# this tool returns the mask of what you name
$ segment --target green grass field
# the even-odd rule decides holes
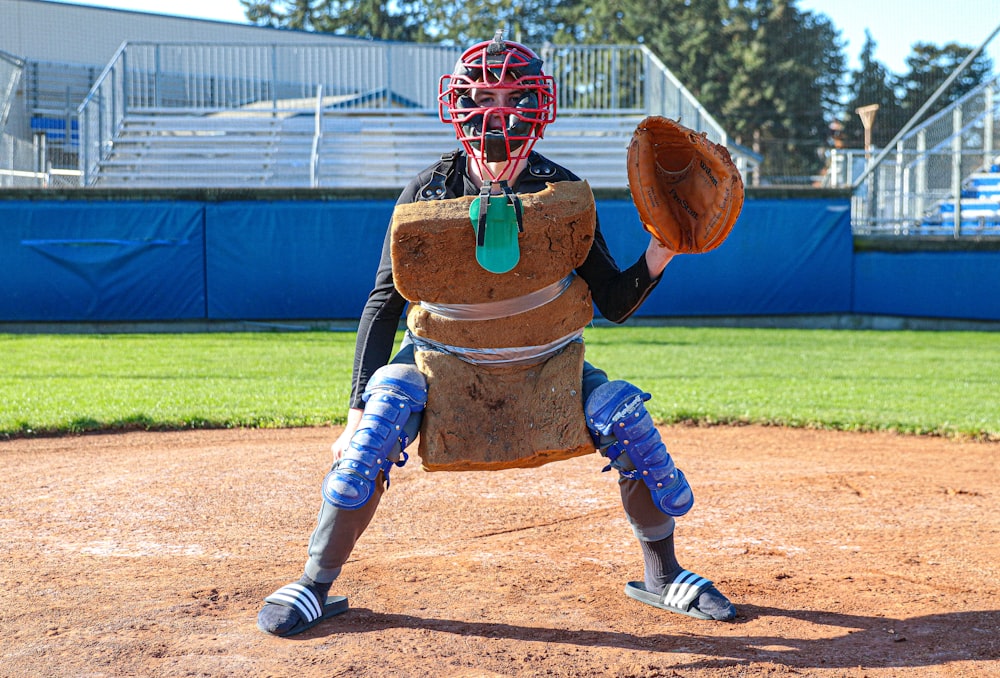
[[[758,423],[850,430],[892,430],[908,433],[1000,439],[1000,334],[985,332],[942,332],[643,327],[594,327],[587,330],[588,359],[616,378],[630,380],[655,396],[647,405],[659,423]],[[284,427],[343,423],[347,404],[355,336],[353,332],[310,331],[278,333],[51,335],[0,335],[0,437],[129,428]]]

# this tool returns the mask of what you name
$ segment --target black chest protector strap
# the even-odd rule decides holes
[[[440,160],[432,169],[431,177],[428,181],[418,192],[418,199],[422,201],[445,199],[447,191],[447,181],[454,168],[459,151],[455,150],[442,155]]]
[[[455,150],[441,156],[440,161],[432,168],[430,177],[418,192],[417,196],[420,201],[445,199],[447,195],[447,184],[461,151]],[[529,155],[527,171],[532,178],[550,181],[565,181],[574,179],[564,170],[540,155],[533,152]]]

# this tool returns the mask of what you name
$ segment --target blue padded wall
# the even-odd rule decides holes
[[[853,309],[854,313],[933,318],[984,320],[1000,320],[1000,252],[945,252],[909,252],[905,253],[863,252],[855,256],[855,285]]]
[[[393,202],[344,200],[325,202],[232,202],[207,205],[206,218],[208,319],[315,319],[359,317],[373,281],[386,229],[392,213]]]
[[[205,208],[199,203],[141,202],[92,202],[75,200],[62,202],[0,202],[0,321],[121,321],[176,320],[205,317],[203,217]]]
[[[370,288],[394,204],[392,200],[184,201],[72,200],[0,200],[0,322],[339,319],[358,319]],[[667,268],[662,282],[638,312],[639,316],[734,316],[848,313],[1000,321],[1000,252],[853,252],[848,199],[750,199],[727,242],[708,254],[678,256]],[[623,268],[642,255],[647,241],[630,200],[600,200],[597,211],[610,249]]]
[[[637,316],[766,315],[848,313],[851,309],[851,262],[853,250],[849,210],[844,200],[751,200],[746,201],[741,215],[728,239],[718,248],[708,253],[675,257],[668,266],[659,286],[638,311]],[[631,201],[602,201],[598,207],[602,228],[612,252],[622,267],[630,265],[642,254],[648,241]]]

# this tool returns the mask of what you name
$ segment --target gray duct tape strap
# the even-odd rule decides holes
[[[582,342],[583,328],[545,345],[535,346],[488,349],[479,349],[451,346],[409,334],[417,350],[446,353],[466,362],[481,365],[508,365],[527,364],[541,362],[557,353],[573,342]]]
[[[529,294],[509,299],[493,302],[474,304],[438,304],[426,302],[420,302],[421,306],[431,313],[448,319],[477,321],[482,320],[490,320],[507,317],[535,309],[553,301],[569,288],[575,275],[571,273],[563,279]]]

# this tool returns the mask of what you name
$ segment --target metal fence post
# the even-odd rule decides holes
[[[319,184],[319,148],[322,137],[322,114],[323,84],[321,83],[316,85],[316,98],[314,126],[314,133],[310,159],[310,188],[316,188]]]
[[[387,108],[391,108],[392,104],[393,86],[393,47],[389,46],[385,51],[386,65],[386,90],[383,105]]]
[[[906,193],[906,186],[904,170],[904,146],[902,142],[898,142],[896,149],[897,153],[896,158],[894,174],[894,186],[895,198],[893,202],[893,217],[897,220],[901,220],[905,226],[904,202],[907,198]]]
[[[129,107],[130,85],[128,75],[128,47],[121,51],[121,95],[122,99],[121,104],[121,108],[123,116],[127,115]],[[117,87],[112,90],[117,92]]]
[[[153,95],[154,104],[156,108],[161,108],[160,80],[161,60],[161,46],[157,44],[154,50],[154,66]]]
[[[928,160],[926,154],[926,128],[918,132],[916,143],[917,157],[916,168],[916,176],[914,190],[916,200],[914,207],[914,215],[915,221],[921,220],[925,212],[928,187],[927,164]]]
[[[611,80],[612,108],[617,109],[621,109],[621,102],[620,93],[618,88],[620,61],[620,50],[615,47],[612,51],[611,69]]]
[[[954,237],[959,238],[961,231],[961,207],[962,197],[961,193],[962,183],[961,169],[962,151],[962,140],[961,136],[962,122],[962,107],[956,107],[952,113],[953,125],[952,150],[952,174],[951,179],[954,202]]]
[[[271,67],[272,115],[276,117],[278,106],[278,78],[277,55],[277,44],[271,44]]]
[[[987,171],[994,164],[993,159],[994,147],[993,143],[994,133],[994,125],[995,105],[994,99],[995,93],[993,86],[987,86],[984,91],[984,134],[983,165]]]

